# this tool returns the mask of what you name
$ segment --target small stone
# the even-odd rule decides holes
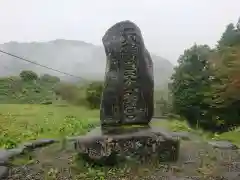
[[[6,164],[6,162],[1,160],[0,161],[0,166],[5,166]]]
[[[7,159],[9,159],[11,155],[8,151],[4,149],[0,149],[0,161],[5,162],[9,160]]]
[[[240,173],[238,172],[227,172],[225,173],[224,173],[222,177],[226,178],[228,180],[239,180],[240,178]]]
[[[170,176],[165,179],[174,180],[192,180],[196,178],[193,178],[193,179],[189,177],[178,177],[174,176]]]
[[[238,149],[238,147],[230,142],[228,141],[209,141],[208,143],[214,147],[216,148],[223,149],[234,149],[232,150],[237,149]]]
[[[52,144],[59,141],[52,139],[40,139],[42,140],[38,140],[31,142],[24,143],[23,146],[24,146],[28,149],[33,149],[46,146]]]
[[[12,166],[12,163],[8,161],[1,161],[0,159],[0,166],[6,166],[7,167]]]
[[[178,137],[181,139],[186,140],[190,140],[191,138],[190,139],[191,134],[188,132],[172,132],[171,134],[173,135],[171,136]]]
[[[8,167],[2,166],[0,166],[0,179],[6,178],[8,175]]]
[[[80,138],[81,137],[83,136],[74,136],[72,137],[66,137],[66,141],[70,141],[71,142],[76,140]]]
[[[8,151],[11,155],[11,157],[17,156],[23,154],[24,152],[24,147],[18,147],[20,148],[16,148],[8,150]]]

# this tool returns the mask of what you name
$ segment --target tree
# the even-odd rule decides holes
[[[45,82],[50,82],[55,83],[60,82],[60,78],[56,76],[52,76],[48,74],[45,74],[41,76],[40,79]]]
[[[215,131],[222,132],[228,130],[229,127],[240,125],[240,67],[240,18],[236,26],[232,23],[227,26],[219,41],[216,49],[212,50],[207,46],[199,46],[195,45],[189,49],[185,51],[183,55],[178,59],[179,66],[175,68],[175,72],[172,77],[173,82],[170,87],[172,92],[174,111],[183,117],[185,117],[192,126],[197,124],[204,128]]]
[[[38,79],[38,75],[34,72],[29,70],[25,70],[21,72],[20,75],[21,79],[25,81],[30,81],[37,80]]]
[[[206,101],[209,105],[211,109],[211,114],[216,117],[215,122],[217,125],[219,119],[222,123],[217,127],[222,129],[223,131],[228,130],[229,127],[236,126],[240,125],[240,92],[239,94],[240,85],[240,29],[239,28],[240,18],[235,28],[232,23],[228,25],[219,42],[218,43],[218,47],[215,52],[211,54],[209,61],[212,74],[211,86]],[[214,121],[214,119],[211,120]]]
[[[54,88],[54,92],[55,92],[57,96],[61,96],[62,99],[72,103],[76,103],[77,99],[78,101],[79,92],[79,88],[76,86],[72,84],[66,83],[60,83]]]
[[[211,83],[211,91],[214,96],[212,96],[209,102],[215,110],[220,118],[224,120],[224,125],[226,128],[234,126],[240,125],[240,90],[239,92],[240,86],[240,45],[236,46],[223,48],[221,51],[217,51],[212,58],[213,63],[214,61],[214,65],[212,68],[214,75],[215,80]]]
[[[239,31],[240,29],[240,16],[239,18],[236,26]]]
[[[170,105],[168,101],[161,97],[161,98],[155,101],[156,104],[155,115],[165,116],[169,114],[170,114],[171,109]]]
[[[210,53],[210,48],[206,45],[195,45],[187,50],[185,50],[184,54],[180,56],[179,61],[179,66],[175,68],[175,72],[172,77],[171,89],[173,100],[173,107],[176,113],[186,118],[189,123],[194,126],[198,124],[203,118],[203,114],[207,111],[208,107],[204,100],[205,96],[205,92],[207,92],[209,87],[209,78],[210,74],[208,64],[208,57]]]
[[[94,82],[89,84],[86,90],[86,99],[89,104],[90,108],[98,108],[100,107],[101,99],[103,88],[103,83],[101,82]]]
[[[227,26],[225,31],[222,35],[220,40],[218,42],[218,48],[219,48],[223,47],[222,48],[226,46],[231,46],[231,47],[235,45],[240,44],[240,37],[239,22],[238,22],[237,26],[238,28],[235,27],[233,23],[231,23]]]
[[[157,116],[169,116],[172,112],[171,113],[172,108],[171,108],[172,106],[171,95],[169,91],[169,88],[165,88],[165,87],[161,89],[156,89],[154,92],[154,98],[155,106],[154,115]]]

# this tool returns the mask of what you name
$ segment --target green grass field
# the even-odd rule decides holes
[[[85,133],[91,128],[98,124],[99,124],[99,110],[90,110],[84,107],[67,105],[46,105],[24,104],[2,104],[0,107],[0,147],[9,148],[13,148],[18,144],[25,141],[37,139],[42,138],[62,138],[68,136],[80,135]],[[229,140],[237,144],[240,144],[240,141],[238,137],[240,137],[240,130],[238,129],[224,133],[220,135],[208,133],[200,130],[194,130],[188,127],[187,123],[183,121],[171,120],[173,121],[160,121],[153,124],[163,127],[168,129],[172,131],[192,131],[196,132],[201,136],[205,138],[220,139],[225,140]]]
[[[31,140],[45,138],[57,138],[64,141],[64,137],[69,136],[81,135],[85,133],[95,126],[99,124],[99,110],[90,110],[84,107],[67,105],[47,105],[25,104],[2,104],[0,107],[0,148],[13,148],[22,142],[25,142]],[[146,166],[142,166],[138,164],[121,164],[115,167],[93,167],[80,161],[75,154],[68,151],[59,151],[59,149],[63,144],[56,144],[56,149],[52,146],[42,151],[38,150],[30,155],[26,155],[22,157],[16,158],[10,162],[20,167],[25,166],[27,163],[33,169],[27,173],[36,174],[42,168],[47,178],[44,179],[54,180],[52,173],[56,171],[58,176],[65,176],[65,174],[59,170],[65,168],[70,168],[74,176],[79,177],[79,179],[105,179],[104,176],[109,175],[115,177],[122,177],[129,176],[131,180],[137,173],[139,177],[146,174],[160,170],[154,166],[146,164]],[[168,129],[172,131],[183,131],[194,132],[203,138],[212,139],[220,139],[229,140],[239,145],[240,143],[240,132],[238,129],[219,135],[210,134],[200,130],[194,130],[190,128],[185,121],[172,120],[152,121],[154,126],[159,126],[164,129]],[[21,171],[17,171],[15,175],[25,174],[23,168]],[[42,163],[41,165],[34,163],[38,161]],[[45,167],[46,162],[49,166]],[[61,156],[61,159],[56,158]]]
[[[1,104],[40,104],[47,101],[52,101],[57,98],[53,90],[56,84],[42,81],[40,80],[35,81],[37,82],[26,82],[16,77],[12,78],[8,77],[10,78],[0,78],[0,100]]]
[[[198,135],[204,140],[224,140],[229,141],[239,146],[240,146],[240,138],[239,140],[240,134],[240,128],[237,128],[227,132],[220,134],[214,134],[210,132],[203,131],[202,129],[193,129],[189,127],[186,121],[172,120],[170,121],[161,121],[152,123],[156,126],[159,126],[163,128],[167,129],[174,132],[192,132]]]
[[[83,107],[69,106],[45,105],[32,105],[28,104],[14,105],[5,104],[0,106],[0,147],[9,148],[13,148],[19,143],[27,140],[31,140],[41,138],[59,138],[67,136],[78,135],[82,134],[89,130],[93,124],[99,123],[98,119],[99,115],[99,111],[89,110]]]

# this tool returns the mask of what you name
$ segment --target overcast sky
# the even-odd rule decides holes
[[[231,22],[236,23],[240,14],[240,0],[0,0],[0,43],[12,41],[28,42],[31,41],[47,41],[57,39],[63,39],[80,40],[99,45],[102,37],[105,32],[110,26],[119,21],[126,20],[130,20],[134,22],[141,28],[148,50],[168,59],[175,64],[179,55],[187,48],[191,46],[195,42],[199,44],[204,43],[213,46],[220,37],[227,24]]]

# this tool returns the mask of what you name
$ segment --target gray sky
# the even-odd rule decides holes
[[[191,46],[195,42],[199,44],[205,43],[209,45],[213,46],[220,37],[227,24],[231,22],[236,23],[240,14],[240,0],[117,0],[24,0],[0,0],[0,43],[11,41],[29,42],[30,41],[47,41],[61,38],[62,39],[80,40],[97,44],[101,44],[101,39],[106,30],[115,23],[122,20],[129,20],[133,21],[141,28],[147,47],[150,51],[168,59],[175,64],[179,55],[187,48]]]

